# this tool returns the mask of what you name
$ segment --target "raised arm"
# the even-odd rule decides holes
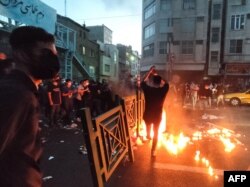
[[[144,82],[148,81],[150,75],[155,73],[155,66],[152,66],[150,69],[145,75],[142,81]]]

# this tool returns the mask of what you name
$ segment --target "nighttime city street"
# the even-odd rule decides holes
[[[224,170],[249,170],[250,164],[249,152],[250,142],[250,133],[249,116],[250,109],[247,105],[240,107],[228,107],[218,110],[214,109],[203,111],[198,110],[182,109],[178,112],[178,116],[175,121],[181,120],[182,124],[177,127],[170,128],[162,134],[163,139],[159,144],[156,157],[151,159],[150,152],[151,143],[148,141],[143,143],[138,138],[134,147],[135,160],[133,164],[125,158],[105,185],[108,187],[114,187],[118,186],[125,187],[129,186],[138,187],[145,187],[153,186],[157,187],[174,186],[188,186],[192,187],[205,186],[218,187],[223,186],[223,174]],[[81,128],[66,129],[64,128],[50,129],[43,127],[45,138],[45,152],[41,162],[44,175],[44,187],[61,186],[69,187],[71,186],[88,187],[93,186],[88,159],[86,152],[80,153],[79,148],[84,142]],[[224,144],[221,137],[230,137],[229,145]],[[176,135],[171,142],[170,134]],[[181,146],[175,146],[182,140]],[[164,136],[167,143],[163,144]],[[184,134],[180,135],[181,131]]]
[[[73,0],[0,0],[0,187],[228,187],[250,187],[250,26],[250,0],[93,0],[89,1]]]

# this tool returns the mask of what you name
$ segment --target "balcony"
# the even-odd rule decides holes
[[[224,61],[225,63],[230,62],[239,63],[246,62],[250,62],[250,55],[248,54],[228,54],[224,55]]]

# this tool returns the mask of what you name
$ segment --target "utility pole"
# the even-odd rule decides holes
[[[168,51],[167,59],[168,63],[168,81],[171,81],[172,71],[172,62],[173,64],[172,59],[173,61],[171,50],[171,45],[173,41],[173,33],[167,33],[167,37]]]
[[[212,8],[212,0],[208,0],[208,15],[207,30],[207,35],[206,50],[206,61],[204,67],[204,72],[203,77],[207,77],[208,76],[209,62],[210,50],[211,32],[211,24]]]
[[[67,15],[67,0],[64,0],[64,4],[65,12],[65,18]]]

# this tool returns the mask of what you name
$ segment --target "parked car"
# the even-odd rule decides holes
[[[249,90],[242,92],[237,92],[224,94],[224,100],[227,104],[228,103],[233,106],[238,106],[242,104],[250,104],[250,88]]]

